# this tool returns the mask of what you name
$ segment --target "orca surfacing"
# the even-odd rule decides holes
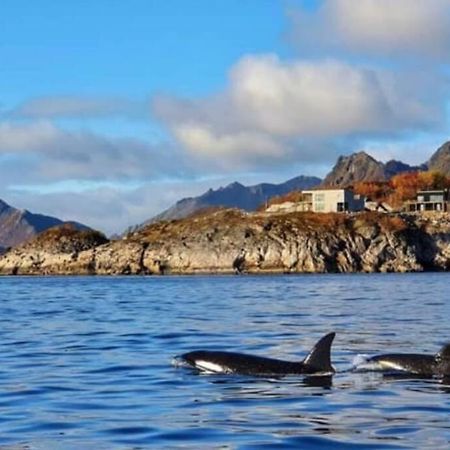
[[[422,377],[450,377],[450,344],[445,344],[440,351],[434,355],[406,353],[397,353],[377,355],[369,358],[362,364],[356,365],[356,370],[372,371],[379,371],[394,374],[404,374]]]
[[[212,351],[202,350],[190,352],[177,357],[182,361],[202,372],[211,373],[240,374],[247,375],[270,376],[278,376],[299,374],[312,375],[325,375],[329,376],[335,372],[330,360],[331,345],[335,336],[334,332],[326,335],[319,340],[309,354],[300,362],[292,362],[246,354],[221,351]]]

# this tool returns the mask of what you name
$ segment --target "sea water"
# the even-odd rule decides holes
[[[450,273],[266,276],[125,277],[0,277],[0,449],[61,449],[234,448],[244,449],[275,448],[450,448],[450,386],[438,379],[388,378],[379,373],[352,373],[351,367],[356,355],[386,352],[414,352],[435,353],[450,337]],[[277,379],[226,375],[206,375],[172,365],[173,356],[195,349],[230,350],[290,360],[301,360],[321,336],[331,331],[337,331],[331,357],[338,373],[331,379],[310,379],[294,376]]]

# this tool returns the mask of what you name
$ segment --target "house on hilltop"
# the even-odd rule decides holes
[[[364,210],[365,204],[365,197],[355,194],[350,189],[317,189],[315,190],[302,191],[302,197],[300,201],[296,202],[286,202],[272,205],[265,211],[270,212],[305,212],[307,211],[329,213],[330,212],[355,212]]]
[[[450,193],[448,189],[443,189],[439,190],[426,190],[418,191],[416,195],[416,199],[412,201],[406,202],[405,207],[406,210],[412,212],[439,211],[444,211],[442,212],[450,211]]]
[[[316,189],[318,190],[303,191],[303,195],[311,195],[312,209],[313,212],[355,212],[364,210],[365,204],[365,198],[348,189]]]

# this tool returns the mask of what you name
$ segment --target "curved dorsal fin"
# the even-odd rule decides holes
[[[320,372],[326,373],[335,371],[331,363],[331,355],[330,357],[332,343],[335,336],[335,331],[324,336],[318,341],[310,352],[303,361],[303,364],[315,369],[315,371]]]

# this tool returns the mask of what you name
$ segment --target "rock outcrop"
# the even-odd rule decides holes
[[[16,274],[20,273],[29,274],[54,274],[77,273],[74,264],[78,259],[79,255],[93,250],[110,241],[102,234],[93,230],[79,230],[74,225],[68,224],[63,225],[49,229],[41,233],[34,239],[14,249],[11,249],[0,257],[2,268],[7,268],[5,273],[1,268],[0,273]],[[87,267],[83,269],[82,273],[92,273],[89,261]]]
[[[171,274],[224,273],[401,272],[435,270],[450,270],[450,217],[444,214],[425,217],[410,215],[385,215],[377,213],[363,213],[354,215],[301,213],[284,214],[248,213],[236,210],[221,210],[213,213],[200,215],[186,219],[154,224],[121,240],[108,241],[102,235],[57,229],[42,235],[28,244],[9,251],[0,258],[0,274]]]

